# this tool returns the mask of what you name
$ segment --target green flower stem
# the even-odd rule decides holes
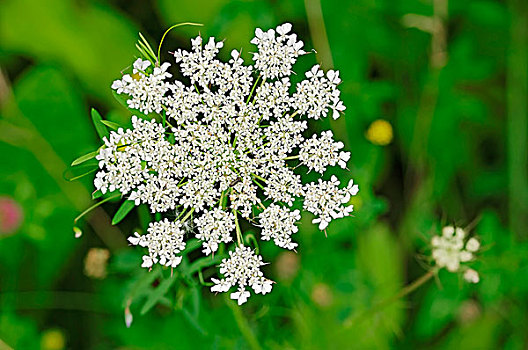
[[[94,209],[106,202],[107,202],[118,197],[120,197],[123,195],[120,193],[118,193],[105,199],[97,203],[96,203],[87,209],[77,216],[74,220],[74,224],[76,224],[78,221],[80,219],[85,215],[92,211]]]
[[[290,156],[283,159],[284,160],[290,160],[297,159],[301,156],[298,155],[294,155],[296,156]]]
[[[343,325],[345,329],[349,328],[355,324],[360,322],[370,317],[391,304],[396,301],[406,296],[414,291],[435,276],[438,270],[436,267],[422,276],[403,288],[395,295],[381,302],[375,306],[369,309],[358,315],[353,315],[345,320]]]
[[[181,223],[183,223],[191,216],[195,209],[196,208],[192,208],[181,221]]]
[[[264,182],[265,183],[267,182],[266,179],[263,178],[255,174],[253,174],[251,175],[258,179]]]
[[[237,238],[237,242],[239,246],[243,246],[243,242],[242,235],[238,220],[238,213],[234,209],[233,212],[235,216],[235,221]]]
[[[527,238],[526,226],[528,222],[527,214],[528,208],[528,111],[526,100],[528,92],[528,5],[525,0],[511,0],[507,2],[510,9],[511,18],[510,23],[510,40],[507,53],[506,84],[507,108],[508,113],[506,126],[507,136],[508,187],[509,197],[509,219],[510,229],[520,237]]]
[[[184,26],[184,25],[197,26],[203,26],[203,24],[197,23],[187,22],[183,22],[185,23],[180,23],[172,26],[166,30],[161,39],[158,48],[158,52],[157,59],[158,65],[160,62],[160,54],[162,45],[165,38],[168,33],[168,32],[177,27]]]
[[[228,294],[225,294],[226,303],[231,310],[234,318],[238,326],[241,333],[246,340],[250,348],[254,350],[260,350],[262,349],[256,337],[244,316],[242,313],[241,308],[229,299]]]
[[[253,93],[257,85],[257,84],[261,77],[261,75],[259,75],[255,81],[255,82],[248,97],[246,101],[246,105],[248,103],[253,95]]]

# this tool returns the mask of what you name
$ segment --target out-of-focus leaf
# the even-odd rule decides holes
[[[147,295],[147,299],[140,312],[142,316],[143,315],[148,312],[151,308],[155,306],[162,297],[167,293],[169,289],[177,280],[177,276],[171,276],[160,283],[152,292]]]
[[[88,160],[95,158],[95,157],[98,153],[98,151],[94,151],[79,157],[72,162],[71,165],[71,166],[75,166],[85,162]]]
[[[52,0],[44,2],[29,0],[9,0],[0,2],[0,41],[4,49],[33,57],[38,61],[52,61],[59,62],[60,66],[71,69],[84,87],[95,96],[111,101],[109,87],[115,74],[132,62],[135,52],[134,44],[137,38],[137,31],[130,20],[107,5],[101,3],[85,2],[81,3],[62,0]],[[24,26],[18,21],[23,13]]]

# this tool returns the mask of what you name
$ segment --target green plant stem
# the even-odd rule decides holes
[[[261,77],[261,75],[259,75],[256,80],[254,84],[246,101],[246,105],[248,103],[253,95],[253,93],[257,85],[257,84]]]
[[[158,48],[158,52],[157,59],[158,65],[160,62],[160,53],[163,42],[167,34],[174,28],[186,25],[195,26],[203,26],[203,24],[197,23],[187,22],[183,22],[185,23],[180,23],[172,26],[166,30],[161,39]]]
[[[254,350],[258,350],[262,349],[255,335],[251,329],[247,321],[244,317],[239,306],[229,299],[228,294],[225,294],[226,303],[231,310],[235,320],[238,326],[241,333],[246,340],[250,348]]]
[[[333,68],[333,61],[330,47],[326,31],[321,3],[320,0],[304,0],[310,33],[314,46],[317,51],[318,60],[324,69],[329,69]]]
[[[184,223],[189,217],[194,212],[195,208],[192,208],[181,221],[181,223]]]
[[[239,246],[243,246],[243,242],[242,235],[238,220],[238,213],[234,209],[233,212],[235,216],[235,221],[237,238],[237,242]]]
[[[510,0],[508,4],[510,8],[510,41],[507,56],[506,80],[507,96],[507,145],[509,208],[509,219],[510,229],[519,236],[527,237],[526,231],[528,207],[528,105],[526,101],[528,94],[528,3],[524,0]]]
[[[74,224],[76,224],[78,220],[82,218],[84,215],[88,214],[88,213],[104,203],[116,198],[122,196],[121,193],[119,193],[114,195],[100,201],[101,202],[96,203],[90,207],[85,210],[74,219]]]
[[[358,315],[353,315],[344,321],[344,328],[349,328],[354,324],[359,322],[378,312],[396,301],[406,296],[411,293],[431,279],[437,273],[437,269],[432,269],[422,276],[408,285],[401,289],[398,293],[391,297],[379,303],[370,309],[363,312]]]

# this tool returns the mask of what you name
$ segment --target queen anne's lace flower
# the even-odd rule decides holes
[[[139,58],[133,63],[133,75],[126,74],[119,80],[114,81],[111,89],[115,89],[118,94],[124,93],[132,97],[126,101],[130,108],[137,109],[146,114],[154,111],[159,114],[162,109],[162,102],[167,91],[169,90],[170,84],[164,81],[167,78],[173,77],[171,73],[166,72],[171,63],[165,63],[158,67],[154,67],[152,73],[148,75],[147,70],[150,66],[150,61],[144,61]]]
[[[338,88],[340,81],[338,71],[323,72],[317,64],[306,74],[306,78],[293,87],[290,81],[293,66],[299,56],[304,55],[303,44],[291,31],[292,25],[287,23],[265,32],[258,28],[252,41],[258,48],[253,55],[254,65],[245,65],[239,51],[233,49],[227,63],[215,58],[224,44],[210,37],[206,42],[199,36],[191,40],[191,49],[176,49],[173,55],[182,75],[190,80],[191,86],[177,80],[170,82],[169,63],[154,63],[140,59],[133,63],[132,72],[111,84],[117,93],[128,95],[128,105],[145,113],[164,113],[164,122],[148,121],[132,117],[132,129],[112,131],[97,156],[100,168],[93,184],[103,193],[117,190],[137,204],[147,203],[153,213],[179,214],[175,222],[165,220],[151,225],[144,237],[137,234],[128,240],[133,244],[149,248],[142,265],[149,268],[156,263],[174,267],[182,260],[178,254],[185,248],[183,226],[195,223],[196,237],[202,241],[203,251],[206,255],[219,251],[219,246],[234,241],[236,232],[236,247],[222,263],[220,271],[225,277],[220,280],[214,279],[213,291],[224,292],[236,285],[239,289],[230,295],[241,304],[251,295],[247,287],[263,295],[271,290],[272,282],[261,275],[262,258],[245,245],[239,221],[242,217],[261,230],[261,240],[271,240],[280,247],[292,250],[298,245],[292,241],[292,234],[297,232],[300,211],[291,208],[302,203],[305,209],[315,215],[314,222],[324,231],[332,220],[349,215],[353,208],[347,201],[359,191],[352,181],[343,189],[335,175],[328,181],[320,180],[304,185],[301,180],[301,165],[322,174],[331,166],[345,168],[351,154],[342,151],[343,143],[334,140],[331,130],[305,139],[308,124],[305,118],[319,119],[330,113],[336,120],[344,109]]]
[[[351,197],[358,193],[358,184],[354,185],[351,179],[347,187],[340,189],[339,186],[340,183],[336,176],[332,176],[330,181],[324,181],[319,179],[317,183],[313,182],[305,185],[305,194],[304,209],[312,213],[317,216],[311,223],[319,223],[319,230],[325,230],[332,219],[342,218],[349,215],[353,210],[353,205],[345,206],[344,204],[348,203]]]
[[[262,212],[259,217],[262,228],[261,237],[264,240],[269,240],[272,238],[277,246],[291,250],[297,247],[297,243],[292,242],[291,237],[292,234],[297,232],[298,230],[296,223],[300,218],[300,211],[298,210],[291,211],[290,209],[279,206],[275,204],[272,204]]]
[[[326,117],[329,109],[331,109],[333,119],[337,119],[346,108],[340,99],[340,92],[337,87],[341,80],[337,71],[329,70],[325,78],[324,72],[321,70],[319,65],[315,65],[305,76],[309,79],[304,80],[297,84],[297,90],[293,97],[293,106],[303,114],[307,114],[309,118],[319,119],[321,117]]]
[[[255,37],[250,42],[258,46],[258,52],[253,54],[253,58],[255,62],[255,68],[260,71],[264,78],[274,79],[279,77],[288,76],[292,73],[291,69],[298,56],[306,53],[302,49],[303,45],[303,41],[297,41],[296,34],[288,34],[291,30],[292,26],[289,22],[277,27],[276,30],[270,28],[266,33],[259,28],[255,29]]]
[[[320,138],[314,135],[303,143],[300,148],[299,157],[300,161],[310,169],[323,174],[327,166],[335,166],[337,163],[341,168],[345,168],[347,162],[350,158],[350,152],[339,152],[345,145],[341,142],[334,142],[332,131],[329,130],[322,133]]]
[[[478,251],[480,247],[480,243],[476,238],[472,237],[466,241],[466,233],[462,228],[450,226],[447,226],[443,228],[441,236],[434,236],[431,241],[432,249],[432,256],[436,265],[440,268],[444,267],[451,272],[457,272],[465,268],[464,278],[470,282],[475,283],[479,281],[478,273],[474,270],[461,267],[461,263],[471,262],[474,258],[474,253]]]
[[[207,211],[201,216],[195,219],[195,222],[197,231],[196,238],[197,238],[203,241],[203,252],[208,255],[217,251],[218,250],[218,246],[221,242],[228,243],[232,241],[231,233],[235,228],[234,215],[225,211],[217,207],[212,210]]]
[[[185,249],[186,244],[184,241],[184,232],[181,228],[179,222],[170,222],[167,218],[162,221],[150,223],[146,235],[139,235],[137,232],[127,240],[133,245],[138,245],[148,248],[148,255],[143,256],[143,262],[142,267],[150,268],[157,263],[174,268],[180,264],[182,257],[176,255]]]
[[[266,279],[260,269],[261,266],[266,265],[262,260],[261,256],[255,254],[251,248],[243,246],[237,246],[235,251],[229,251],[230,259],[223,259],[220,265],[220,273],[224,275],[224,278],[220,280],[212,278],[214,284],[211,288],[212,292],[226,292],[233,286],[239,285],[237,292],[231,293],[231,298],[237,300],[239,305],[245,303],[250,294],[244,289],[249,286],[258,294],[266,294],[271,292],[273,281]]]

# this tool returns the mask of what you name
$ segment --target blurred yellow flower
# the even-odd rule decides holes
[[[385,120],[379,119],[371,123],[366,133],[366,137],[372,144],[384,146],[387,145],[392,141],[393,137],[393,130],[391,124]]]
[[[46,350],[60,350],[64,349],[66,344],[66,340],[64,335],[62,331],[58,329],[48,329],[42,334],[41,343],[41,349]]]

